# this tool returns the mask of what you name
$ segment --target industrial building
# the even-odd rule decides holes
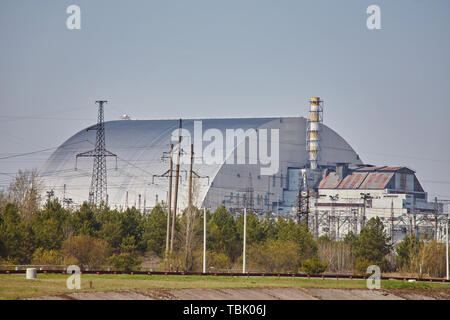
[[[323,123],[323,103],[317,96],[310,99],[309,117],[237,118],[165,120],[131,120],[128,115],[117,121],[103,122],[103,105],[99,110],[99,123],[80,131],[63,143],[51,156],[41,169],[40,174],[46,189],[68,205],[79,205],[85,201],[94,199],[93,189],[100,190],[95,196],[112,207],[123,208],[134,206],[144,213],[158,203],[174,203],[173,188],[177,188],[176,207],[178,212],[187,207],[189,199],[189,178],[191,158],[193,178],[192,199],[194,205],[214,209],[223,204],[232,212],[240,213],[245,207],[261,215],[269,213],[275,218],[281,215],[306,220],[316,236],[327,234],[334,238],[340,238],[351,230],[358,233],[366,220],[379,215],[398,240],[409,232],[427,233],[440,237],[439,226],[443,218],[441,205],[428,202],[426,194],[412,170],[405,167],[375,167],[365,165],[351,146],[337,133]],[[170,171],[170,159],[179,164],[179,185],[175,186],[170,176],[175,174],[174,166]],[[94,171],[92,166],[93,160],[85,157],[94,157]]]
[[[444,239],[445,233],[444,225],[446,217],[442,214],[444,206],[440,203],[427,201],[427,194],[423,189],[413,170],[406,167],[361,167],[350,169],[347,164],[338,164],[335,171],[324,175],[318,186],[316,196],[312,199],[310,208],[312,213],[311,222],[316,234],[326,234],[333,239],[340,239],[350,231],[357,233],[371,217],[379,217],[384,223],[389,234],[393,236],[393,241],[398,242],[407,234],[412,234],[434,238],[438,240]]]

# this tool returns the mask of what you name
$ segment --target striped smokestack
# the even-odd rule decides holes
[[[307,149],[309,156],[310,167],[312,170],[316,170],[318,166],[320,147],[320,132],[321,124],[323,120],[322,113],[323,115],[323,101],[321,101],[319,97],[312,97],[310,100],[310,116],[308,121],[306,141]]]

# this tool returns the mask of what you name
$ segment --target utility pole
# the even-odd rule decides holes
[[[361,225],[360,230],[363,230],[361,229],[365,226],[366,212],[366,198],[364,194],[363,199],[363,205],[362,210]]]
[[[173,253],[174,239],[175,225],[177,209],[178,187],[179,181],[180,159],[181,154],[182,126],[182,121],[180,118],[179,122],[179,126],[178,145],[178,150],[176,168],[175,188],[174,201],[174,207],[172,219],[172,230],[171,234],[170,253]]]
[[[439,211],[438,206],[437,197],[435,197],[434,209],[435,213],[435,237],[436,243],[438,240],[438,209]]]
[[[357,209],[353,211],[353,223],[354,221],[353,230],[354,234],[357,235],[358,231],[358,224],[359,216],[358,218],[359,213]]]
[[[390,227],[391,239],[391,243],[393,246],[394,242],[394,204],[392,199],[391,202],[391,216],[390,218],[391,222]]]
[[[372,198],[370,195],[370,193],[360,193],[361,197],[363,200],[362,214],[361,221],[361,229],[365,226],[366,220],[366,208],[367,200]]]
[[[189,262],[188,262],[192,252],[191,251],[193,227],[193,218],[192,195],[192,186],[193,162],[194,146],[195,145],[191,144],[190,151],[190,166],[188,186],[188,209],[186,213],[186,225],[185,248],[185,268]]]
[[[170,146],[170,161],[169,178],[169,182],[168,199],[167,203],[168,205],[167,226],[166,238],[166,242],[165,257],[166,261],[167,261],[169,249],[170,226],[171,210],[172,183],[173,161],[173,149],[174,145],[172,143]]]
[[[449,235],[448,237],[449,229],[449,219],[447,214],[446,227],[446,277],[447,281],[450,280],[449,275]]]
[[[73,199],[71,198],[67,198],[66,195],[66,184],[64,184],[63,189],[64,187],[63,192],[63,205],[65,208],[69,208],[69,206],[73,203]]]
[[[254,206],[253,200],[254,192],[252,184],[252,176],[250,171],[249,173],[247,187],[245,191],[246,197],[246,201],[245,208],[247,208],[253,212]]]
[[[340,213],[339,210],[335,216],[336,216],[336,240],[339,240],[340,236],[340,232],[339,234],[340,228]]]
[[[414,236],[417,237],[418,237],[417,219],[417,217],[416,211],[414,208],[413,213],[413,224]]]
[[[317,208],[317,199],[316,197],[315,206],[315,214],[314,221],[315,219],[314,230],[314,236],[316,240],[318,239],[319,235],[319,212]]]
[[[339,197],[337,193],[335,196],[329,196],[331,201],[331,214],[329,215],[329,219],[328,223],[329,227],[329,235],[330,239],[334,240],[338,240],[336,238],[336,217],[335,204]]]
[[[127,210],[128,208],[128,191],[126,191],[126,197],[125,206]]]
[[[53,189],[51,190],[46,192],[47,194],[47,200],[50,201],[51,201],[51,200],[54,195],[54,191]]]
[[[413,220],[410,212],[408,212],[408,217],[409,225],[408,229],[409,227],[409,235],[411,236],[413,233]]]
[[[139,209],[138,210],[141,215],[141,194],[138,194],[138,207]]]
[[[66,184],[64,184],[63,187],[63,204],[65,202],[66,196]]]
[[[333,208],[331,212],[328,212],[328,235],[329,239],[332,239],[332,230],[331,223],[332,217],[332,213],[334,209]]]
[[[192,189],[193,187],[192,182],[193,168],[194,146],[195,145],[191,144],[190,157],[190,161],[189,180],[189,184],[188,189],[189,187],[188,194],[188,204],[189,210],[191,210],[192,204]]]
[[[247,212],[246,208],[244,206],[244,222],[243,239],[243,272],[245,275],[246,271],[246,236]]]
[[[66,184],[64,184],[63,187],[63,200],[62,198],[63,206],[66,208],[68,208],[73,202],[72,198],[67,198],[66,195]]]
[[[416,202],[416,196],[413,196],[413,224],[414,236],[417,237],[418,237],[417,217]]]
[[[173,159],[174,153],[174,146],[172,143],[170,146],[170,152],[163,152],[162,160],[169,158],[170,163],[170,167],[167,171],[160,175],[153,175],[152,180],[153,185],[155,177],[165,178],[169,177],[169,186],[166,198],[168,206],[167,226],[166,239],[166,258],[168,255],[170,246],[170,254],[173,249],[174,229],[176,218],[177,199],[178,189],[177,182],[175,185],[175,192],[174,199],[175,205],[172,211],[172,201],[173,167],[174,163]],[[193,178],[194,176],[200,179],[203,178],[207,178],[209,183],[209,176],[200,176],[197,172],[193,171],[193,145],[191,145],[191,166],[189,176],[189,203],[190,203],[189,207],[192,206],[193,182]],[[176,177],[179,182],[181,172],[186,172],[186,179],[187,177],[187,170],[181,170],[179,165],[180,161],[181,152],[183,152],[180,148],[179,151],[177,163]],[[179,137],[179,146],[181,143],[181,131]],[[156,195],[156,202],[158,202],[158,195]],[[180,130],[181,128],[181,119],[180,121]],[[166,154],[169,153],[169,156]]]
[[[207,212],[206,213],[206,208],[204,208],[204,214],[203,229],[204,227],[203,234],[203,273],[206,273],[206,230],[207,220],[206,216]]]

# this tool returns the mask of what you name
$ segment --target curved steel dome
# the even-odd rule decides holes
[[[223,144],[223,159],[220,163],[206,164],[198,159],[202,154],[195,153],[194,171],[201,177],[196,179],[194,190],[194,200],[196,205],[214,208],[222,204],[233,206],[239,205],[245,194],[251,188],[255,204],[265,210],[271,210],[274,203],[281,203],[287,186],[290,168],[302,168],[308,165],[305,141],[307,120],[302,117],[282,117],[278,118],[195,119],[183,120],[183,136],[188,135],[195,139],[194,122],[201,123],[202,128],[201,139],[208,129],[213,129],[226,137],[226,130],[233,129],[255,129],[257,133],[264,129],[279,129],[279,166],[275,173],[268,175],[261,174],[263,165],[259,163],[249,164],[252,157],[246,154],[246,164],[229,164],[231,150]],[[168,181],[167,177],[158,177],[169,170],[169,160],[163,158],[163,153],[169,152],[172,135],[177,135],[179,120],[121,120],[105,122],[106,148],[118,156],[117,169],[114,158],[107,158],[108,200],[111,207],[138,206],[149,208],[158,202],[167,201]],[[76,166],[76,154],[92,149],[95,143],[95,131],[85,129],[80,131],[63,143],[50,157],[39,171],[46,191],[53,189],[58,198],[70,198],[78,205],[87,200],[91,179],[93,162],[93,158],[79,158]],[[321,145],[319,166],[331,166],[337,163],[363,164],[359,157],[349,144],[333,130],[323,125],[320,133]],[[178,203],[181,210],[187,205],[188,164],[182,164]],[[211,142],[203,140],[201,148],[203,152]],[[268,135],[268,146],[273,137]],[[184,148],[185,153],[190,153]]]

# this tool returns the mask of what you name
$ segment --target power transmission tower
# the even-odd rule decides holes
[[[86,129],[89,130],[96,130],[96,138],[95,149],[77,154],[76,159],[80,157],[93,157],[94,160],[91,183],[89,194],[89,205],[98,205],[103,202],[106,203],[107,199],[107,178],[106,157],[112,156],[116,158],[116,168],[117,166],[117,155],[105,149],[105,137],[104,114],[104,110],[103,105],[108,101],[100,100],[95,102],[98,104],[98,120],[96,126]]]
[[[298,209],[297,207],[298,222],[305,222],[308,227],[309,215],[309,210],[310,212],[309,205],[310,195],[309,193],[307,181],[306,170],[302,169],[301,172],[300,183],[298,193],[297,203]]]

